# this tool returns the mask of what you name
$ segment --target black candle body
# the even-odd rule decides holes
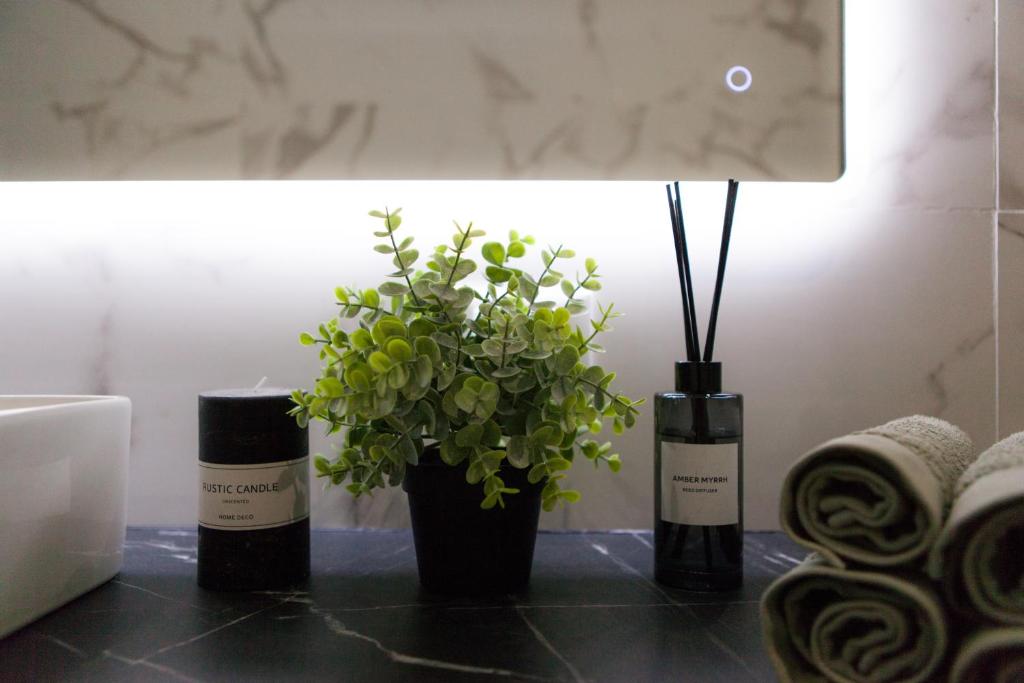
[[[198,583],[206,589],[232,591],[283,589],[305,580],[309,576],[310,558],[308,431],[286,413],[292,406],[289,391],[278,389],[208,391],[199,395],[199,468]]]
[[[742,584],[743,454],[743,401],[740,395],[721,392],[721,368],[719,363],[681,363],[677,369],[677,392],[658,394],[655,399],[655,575],[657,580],[671,586],[693,590],[718,591],[738,588]]]

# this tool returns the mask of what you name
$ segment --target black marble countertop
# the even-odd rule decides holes
[[[314,530],[311,580],[295,591],[232,594],[204,591],[195,584],[196,536],[193,530],[129,528],[123,572],[110,582],[0,641],[0,681],[96,680],[101,681],[224,681],[228,680],[465,681],[488,679],[554,681],[771,681],[775,678],[761,644],[757,599],[774,577],[794,566],[805,553],[779,533],[747,533],[745,541],[745,582],[742,590],[723,594],[701,594],[666,588],[654,582],[651,532],[540,533],[538,539],[529,591],[495,600],[445,599],[423,593],[419,588],[411,534],[407,531]]]

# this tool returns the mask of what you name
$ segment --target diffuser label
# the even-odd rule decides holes
[[[228,465],[199,462],[199,524],[207,528],[233,530],[256,530],[280,526],[303,520],[309,516],[309,456],[298,459],[269,463],[246,465]]]
[[[720,444],[696,444],[666,441],[660,441],[661,463],[661,520],[677,524],[710,526],[735,524],[739,522],[739,447],[738,443]]]

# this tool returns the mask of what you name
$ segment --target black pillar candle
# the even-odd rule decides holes
[[[199,394],[199,471],[198,584],[213,590],[263,590],[287,587],[308,578],[310,563],[308,432],[286,413],[292,406],[288,390],[266,388],[212,391]]]

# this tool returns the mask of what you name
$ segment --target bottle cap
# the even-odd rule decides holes
[[[675,387],[677,392],[696,394],[711,394],[720,393],[722,385],[722,362],[701,362],[679,361],[675,365]]]

